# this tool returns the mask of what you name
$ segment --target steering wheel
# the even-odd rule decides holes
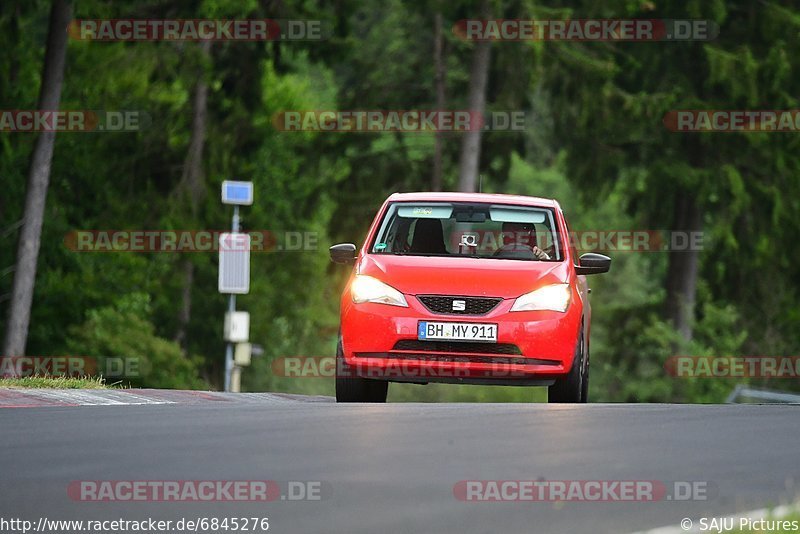
[[[492,257],[503,257],[525,259],[538,259],[534,253],[533,248],[525,244],[513,244],[511,245],[504,245],[497,249],[492,255]]]

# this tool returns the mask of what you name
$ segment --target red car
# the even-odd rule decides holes
[[[436,382],[482,384],[548,386],[548,402],[587,402],[589,367],[589,338],[591,314],[585,275],[609,271],[611,259],[600,254],[587,253],[578,258],[570,244],[568,225],[557,201],[533,197],[472,193],[408,193],[390,195],[379,211],[359,252],[354,244],[337,244],[329,250],[334,263],[356,263],[341,298],[341,329],[337,352],[336,399],[340,402],[386,402],[389,381],[421,383]]]

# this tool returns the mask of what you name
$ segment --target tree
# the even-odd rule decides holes
[[[181,179],[176,190],[176,197],[187,196],[191,217],[194,221],[198,216],[199,207],[206,195],[206,185],[203,170],[203,156],[206,133],[208,90],[207,74],[205,70],[210,57],[211,41],[204,41],[199,46],[202,58],[200,71],[195,88],[193,103],[193,114],[190,141],[185,161]],[[184,279],[181,297],[181,305],[178,315],[178,328],[174,340],[180,345],[184,346],[188,327],[191,319],[192,293],[194,282],[195,266],[190,257],[185,257],[182,262]]]
[[[21,355],[25,353],[36,274],[46,200],[49,183],[56,131],[41,132],[33,149],[29,171],[23,222],[20,232],[3,354],[10,356]],[[48,35],[38,105],[39,110],[50,111],[59,109],[66,57],[67,39],[67,28],[71,19],[72,7],[70,0],[53,0],[49,22]]]
[[[445,82],[446,74],[445,65],[443,57],[444,53],[444,41],[442,25],[442,13],[436,12],[434,16],[434,57],[435,79],[436,103],[436,109],[440,112],[444,111],[445,105]],[[433,164],[433,174],[431,184],[431,191],[440,191],[442,187],[443,161],[443,132],[437,131],[435,135],[434,157]]]
[[[470,76],[468,107],[471,114],[483,116],[486,109],[486,96],[491,54],[491,42],[487,40],[481,40],[475,45]],[[480,166],[481,144],[482,131],[473,123],[471,129],[463,135],[459,167],[459,183],[458,187],[460,191],[472,192],[476,191]],[[489,0],[483,0],[480,8],[481,18],[485,20],[491,18],[491,12]]]

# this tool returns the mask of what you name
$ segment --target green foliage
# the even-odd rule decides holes
[[[204,387],[204,383],[198,378],[198,368],[196,359],[187,359],[182,356],[180,347],[174,342],[158,337],[150,320],[150,298],[147,294],[133,293],[122,297],[113,305],[87,311],[86,321],[71,328],[67,345],[72,354],[86,356],[95,359],[98,369],[107,369],[108,358],[119,358],[126,362],[132,362],[138,372],[125,377],[125,385],[175,389]]]
[[[723,356],[738,355],[744,338],[744,333],[737,333],[734,328],[737,321],[736,313],[730,308],[719,309],[709,304],[704,307],[705,317],[695,325],[697,335],[688,345],[669,323],[660,318],[657,309],[651,306],[628,306],[607,312],[599,324],[608,325],[603,336],[593,341],[592,352],[593,379],[590,396],[594,401],[651,402],[722,402],[737,382],[729,379],[675,376],[668,371],[670,358],[681,356]]]

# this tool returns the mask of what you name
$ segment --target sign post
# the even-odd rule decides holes
[[[225,181],[222,185],[221,195],[222,203],[234,206],[231,228],[231,233],[225,233],[220,236],[219,249],[219,271],[218,288],[219,292],[229,294],[228,308],[224,327],[226,344],[224,391],[231,391],[234,371],[234,342],[246,342],[249,337],[249,315],[245,312],[236,312],[236,294],[248,294],[249,287],[250,235],[240,233],[239,205],[253,205],[253,182]],[[238,390],[238,371],[235,390]]]

